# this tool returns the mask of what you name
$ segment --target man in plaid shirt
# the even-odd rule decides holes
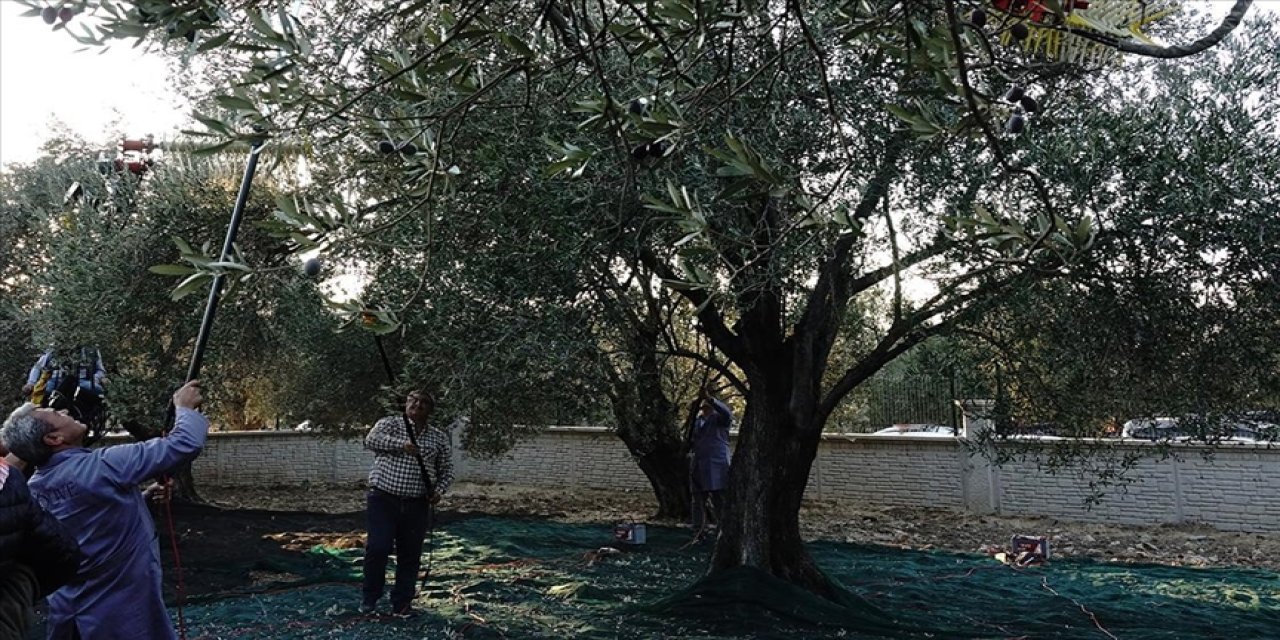
[[[375,454],[368,481],[370,488],[367,498],[368,535],[365,549],[362,612],[373,612],[384,591],[388,558],[394,548],[396,559],[395,583],[390,595],[393,615],[406,617],[414,614],[411,604],[414,597],[424,538],[432,516],[432,509],[453,481],[453,473],[449,434],[427,423],[436,403],[426,390],[414,390],[407,395],[404,414],[380,419],[365,438],[365,446]]]

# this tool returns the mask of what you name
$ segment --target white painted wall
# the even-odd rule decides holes
[[[1280,448],[1238,444],[1213,451],[1207,447],[1179,446],[1173,459],[1145,458],[1129,474],[1135,481],[1126,487],[1110,489],[1101,503],[1089,507],[1084,500],[1090,493],[1088,474],[1075,469],[1047,472],[1034,454],[994,469],[984,458],[973,458],[956,440],[829,435],[821,443],[806,492],[809,498],[857,502],[878,506],[931,507],[1006,514],[1049,516],[1067,520],[1128,524],[1196,522],[1234,531],[1280,531],[1280,454]],[[193,467],[198,481],[220,486],[347,485],[364,483],[371,457],[358,440],[332,440],[308,433],[263,431],[212,434],[207,449]],[[616,436],[603,428],[555,428],[516,446],[508,455],[492,460],[474,459],[455,449],[458,480],[562,488],[572,487],[648,489],[647,481]],[[1124,451],[1155,452],[1149,443],[1116,443]]]

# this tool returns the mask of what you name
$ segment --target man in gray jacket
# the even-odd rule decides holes
[[[696,402],[697,412],[688,434],[688,445],[691,458],[690,467],[690,484],[692,503],[692,527],[701,534],[707,528],[706,502],[710,500],[717,522],[722,503],[723,491],[727,488],[730,465],[729,431],[734,417],[729,407],[711,394],[710,390],[705,387],[700,390],[699,397]]]

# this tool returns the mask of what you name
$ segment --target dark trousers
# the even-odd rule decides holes
[[[396,557],[395,581],[390,596],[393,610],[398,610],[409,604],[414,598],[424,539],[431,516],[431,505],[426,498],[402,498],[377,489],[370,489],[367,499],[367,520],[368,532],[364,559],[363,604],[374,605],[384,593],[388,558],[394,549]]]
[[[0,640],[21,639],[26,637],[32,618],[32,609],[38,597],[39,587],[34,573],[27,565],[19,563],[6,563],[0,566]]]
[[[706,511],[706,502],[710,500],[712,510],[710,520],[719,525],[721,517],[723,502],[723,491],[701,491],[693,490],[691,494],[691,514],[692,526],[696,529],[702,529],[709,523]]]

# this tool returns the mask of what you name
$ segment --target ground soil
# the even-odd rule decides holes
[[[1280,534],[1227,533],[1200,526],[1123,527],[1064,522],[1045,518],[982,517],[941,510],[861,507],[831,502],[810,502],[802,510],[802,526],[807,537],[917,549],[934,549],[982,553],[1004,548],[1013,534],[1049,536],[1054,555],[1114,562],[1137,562],[1199,567],[1238,566],[1280,571]],[[185,591],[188,596],[222,592],[284,577],[226,571],[228,565],[243,566],[242,559],[290,555],[320,542],[339,547],[363,546],[364,491],[360,488],[285,488],[259,489],[202,487],[201,494],[209,505],[173,505],[173,520],[178,536]],[[460,484],[441,505],[442,522],[480,514],[543,517],[559,521],[610,523],[630,519],[654,522],[645,516],[656,509],[652,496],[641,492],[543,489],[496,485]],[[165,566],[173,566],[168,536],[162,534]],[[167,529],[167,518],[158,518],[160,529]]]

